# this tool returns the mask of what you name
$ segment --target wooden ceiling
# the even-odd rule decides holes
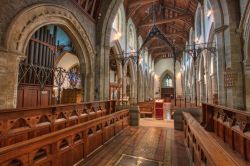
[[[188,39],[188,34],[190,29],[194,24],[194,16],[199,0],[125,0],[124,3],[127,15],[127,19],[131,17],[137,28],[137,32],[141,35],[144,40],[145,38],[154,24],[153,21],[153,4],[156,9],[156,19],[155,23],[157,26],[168,39],[171,42],[175,45],[177,51],[184,50],[185,44]],[[151,40],[147,46],[150,52],[154,58],[168,58],[172,57],[171,51],[169,46],[168,46],[162,41],[157,38]]]
[[[184,49],[186,41],[188,40],[188,36],[190,28],[194,26],[194,17],[196,9],[198,4],[201,0],[124,0],[124,5],[127,15],[127,19],[131,17],[137,28],[137,32],[141,35],[144,40],[152,27],[154,25],[153,20],[153,4],[156,9],[156,19],[155,23],[167,39],[173,44],[174,44],[177,51],[180,51]],[[153,38],[147,45],[150,52],[154,58],[170,58],[174,55],[172,55],[170,47],[165,44],[164,42],[157,38]],[[93,20],[97,20],[99,16],[99,11],[102,0],[71,0],[74,2],[83,10],[83,12],[90,16]]]
[[[80,7],[81,10],[92,19],[93,19],[93,21],[97,19],[98,19],[100,6],[101,4],[101,0],[71,0],[79,7]]]

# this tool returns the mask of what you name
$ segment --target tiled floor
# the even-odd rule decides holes
[[[184,137],[183,132],[173,130],[173,121],[162,121],[150,119],[141,119],[140,127],[129,127],[123,131],[123,132],[108,143],[88,161],[85,165],[88,166],[112,166],[116,165],[123,166],[155,166],[161,165],[172,166],[189,166],[189,161],[188,157],[184,143]]]

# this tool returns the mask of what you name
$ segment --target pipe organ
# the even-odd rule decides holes
[[[17,107],[47,106],[51,104],[52,93],[53,89],[53,77],[54,73],[53,71],[55,59],[56,45],[56,35],[57,27],[53,25],[53,30],[49,29],[46,25],[36,31],[32,36],[27,47],[26,54],[27,58],[20,63],[19,70],[19,79],[17,103]]]

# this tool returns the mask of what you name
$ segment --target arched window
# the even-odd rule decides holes
[[[114,30],[121,33],[122,31],[122,14],[121,9],[119,9],[117,14],[116,15],[115,19],[113,23],[113,26],[112,26]]]
[[[206,15],[208,18],[208,20],[210,20],[212,16],[212,8],[210,3],[209,0],[207,0],[206,5]]]
[[[134,49],[134,43],[135,39],[134,30],[132,24],[130,24],[129,27],[129,47],[132,49]]]
[[[201,7],[198,7],[196,15],[196,28],[195,26],[196,30],[195,28],[196,34],[196,36],[199,40],[202,34],[202,12]]]
[[[168,73],[163,79],[162,83],[163,87],[173,87],[173,82],[171,77]]]

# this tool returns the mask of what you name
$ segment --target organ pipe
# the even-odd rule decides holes
[[[45,26],[36,31],[32,36],[30,41],[27,47],[26,52],[27,57],[23,62],[21,65],[23,65],[21,70],[30,68],[26,65],[33,65],[38,66],[38,67],[38,68],[34,67],[27,72],[23,72],[22,74],[27,74],[23,77],[25,78],[21,80],[21,83],[26,84],[39,84],[40,82],[38,77],[42,77],[40,70],[41,70],[39,67],[41,67],[53,68],[54,62],[54,54],[52,50],[52,49],[55,45],[55,34],[53,35],[49,32],[51,31]],[[52,85],[53,83],[53,77],[51,76],[52,77],[48,79],[47,84]],[[56,31],[54,27],[54,29],[54,34]],[[47,71],[45,72],[49,72],[51,71]]]
[[[41,58],[41,60],[39,64],[42,66],[44,66],[44,63],[43,62],[45,58],[44,54],[45,56],[44,52],[43,54],[44,45],[40,44],[39,58],[40,56]],[[41,35],[39,40],[44,41],[45,38],[44,35],[45,37],[44,33],[47,33],[43,30],[46,28],[42,28],[40,33]]]
[[[38,53],[39,47],[39,43],[36,42],[35,45],[35,52],[33,56],[34,56],[34,60],[33,64],[38,65],[38,59],[39,51]],[[35,34],[35,39],[38,39],[39,35],[38,36],[39,32],[38,30]],[[32,56],[32,55],[31,54],[31,56]]]
[[[45,55],[47,54],[46,49],[47,46],[43,45],[43,60],[43,64],[41,65],[46,66],[45,61],[46,63],[46,56],[44,56]],[[45,26],[43,29],[44,35],[43,36],[43,40],[41,41],[46,42],[46,34],[47,32]]]

